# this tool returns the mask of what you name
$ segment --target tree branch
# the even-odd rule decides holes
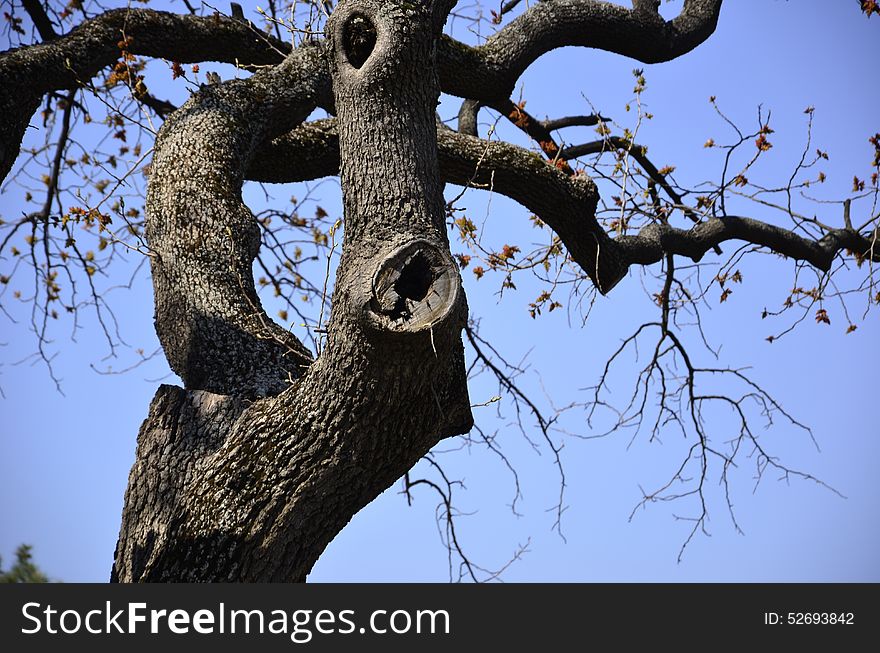
[[[549,119],[542,121],[543,127],[548,131],[553,131],[569,127],[578,126],[594,126],[602,122],[610,122],[610,119],[601,115],[589,114],[590,115],[569,116],[553,119]]]
[[[323,46],[307,45],[296,49],[281,65],[262,70],[247,79],[206,86],[166,120],[156,140],[147,198],[146,238],[154,255],[151,259],[156,305],[156,329],[170,365],[190,388],[255,396],[277,393],[302,374],[302,368],[312,360],[309,352],[297,339],[266,316],[254,288],[252,265],[259,246],[259,229],[252,213],[241,201],[242,175],[256,143],[293,128],[313,110],[318,100],[330,93]]]
[[[552,163],[566,174],[573,176],[574,172],[565,159],[560,156],[560,149],[551,133],[544,125],[525,110],[525,102],[515,103],[511,100],[507,100],[488,103],[488,105],[503,115],[518,128],[525,133],[537,143],[546,156]]]
[[[443,92],[463,97],[482,100],[502,100],[510,97],[516,82],[529,65],[545,53],[562,46],[580,46],[596,48],[634,58],[645,63],[656,63],[673,59],[690,51],[707,39],[715,30],[722,0],[687,0],[680,15],[671,21],[665,21],[655,12],[626,8],[597,0],[549,0],[537,3],[494,35],[483,46],[471,47],[445,36],[439,44],[438,55]]]
[[[556,232],[574,260],[590,277],[601,292],[606,293],[624,276],[629,265],[646,265],[658,262],[667,254],[682,255],[697,260],[726,240],[740,240],[762,246],[788,257],[806,261],[820,270],[828,270],[834,257],[842,250],[851,250],[857,257],[880,261],[880,251],[874,242],[878,234],[861,234],[851,229],[840,229],[829,232],[818,241],[802,237],[789,230],[745,217],[731,216],[706,220],[687,230],[661,224],[649,224],[637,234],[611,239],[594,218],[597,196],[594,184],[587,177],[566,175],[535,154],[507,143],[486,141],[446,129],[439,129],[438,140],[441,174],[446,182],[492,190],[512,198],[534,213]],[[247,178],[267,182],[299,181],[338,174],[338,143],[333,119],[306,124],[270,143],[260,147],[247,173]]]
[[[721,218],[713,218],[699,224],[688,230],[679,229],[663,224],[654,223],[646,226],[636,236],[620,236],[614,241],[622,259],[630,265],[646,265],[660,261],[666,253],[682,255],[697,261],[710,249],[727,240],[739,240],[765,247],[777,253],[796,260],[802,260],[823,271],[828,271],[838,253],[847,249],[858,258],[880,262],[880,250],[877,246],[878,228],[869,234],[861,234],[854,230],[845,228],[828,231],[819,241],[805,238],[789,230],[746,217],[726,216]]]
[[[149,93],[145,93],[137,98],[139,102],[151,109],[160,117],[164,118],[169,115],[178,108],[178,107],[168,101],[157,98]]]
[[[51,21],[45,11],[40,0],[22,0],[22,5],[29,15],[44,42],[56,39],[58,36]]]
[[[651,180],[661,186],[676,206],[681,208],[687,217],[694,223],[699,223],[699,217],[691,210],[685,206],[681,195],[673,189],[666,178],[646,156],[646,148],[625,138],[617,136],[609,136],[604,139],[564,148],[559,154],[560,158],[567,160],[608,151],[611,149],[624,151],[636,160]]]
[[[458,115],[458,131],[463,134],[475,137],[479,137],[478,128],[478,113],[483,104],[477,100],[465,99],[460,107]]]
[[[142,9],[120,9],[109,11],[84,22],[68,34],[40,44],[10,50],[0,54],[0,114],[6,118],[0,123],[0,180],[4,179],[14,163],[25,129],[43,94],[55,90],[76,88],[91,78],[100,70],[118,60],[122,49],[119,43],[126,38],[124,49],[134,55],[164,58],[182,62],[216,61],[243,64],[278,64],[290,50],[290,45],[267,36],[240,22],[220,15],[207,16],[181,15]]]

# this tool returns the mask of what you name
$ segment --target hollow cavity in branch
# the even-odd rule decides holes
[[[431,328],[445,318],[456,306],[460,290],[460,281],[453,261],[436,247],[426,241],[416,240],[405,245],[388,256],[379,266],[373,280],[370,307],[376,321],[384,327],[397,331],[419,331]]]

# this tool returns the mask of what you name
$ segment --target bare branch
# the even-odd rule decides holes
[[[561,154],[560,149],[554,138],[542,122],[537,120],[525,110],[525,102],[514,103],[511,99],[498,102],[492,102],[487,105],[499,112],[536,142],[549,160],[565,174],[572,175],[575,173]]]
[[[611,150],[621,150],[634,158],[654,182],[662,187],[675,205],[682,207],[688,218],[697,223],[699,219],[694,212],[685,206],[681,195],[673,189],[666,178],[646,156],[646,148],[625,138],[616,136],[609,136],[603,139],[564,148],[560,153],[559,157],[568,160],[588,155],[601,153]]]
[[[8,117],[0,123],[0,181],[6,176],[14,162],[26,126],[42,95],[53,90],[77,88],[90,79],[100,70],[118,60],[123,49],[134,55],[157,57],[183,62],[216,61],[243,64],[277,64],[292,50],[289,44],[273,39],[236,20],[218,15],[210,16],[180,15],[144,9],[121,9],[108,11],[83,23],[68,34],[40,44],[10,50],[0,54],[0,114]]]
[[[569,127],[580,126],[584,126],[588,127],[597,125],[601,122],[610,122],[610,118],[596,114],[590,114],[588,115],[570,116],[545,120],[541,123],[547,131],[553,131]]]
[[[45,11],[40,0],[22,0],[22,4],[36,27],[41,37],[45,41],[55,40],[58,36],[51,21]]]
[[[516,82],[529,65],[545,53],[562,46],[580,46],[596,48],[628,56],[646,63],[656,63],[673,59],[690,51],[707,39],[715,30],[722,0],[687,0],[681,14],[671,21],[665,21],[655,12],[647,12],[630,9],[597,0],[555,0],[536,3],[493,36],[482,46],[470,47],[448,37],[441,39],[438,52],[442,87],[444,91],[462,97],[489,101],[509,98]]]
[[[667,253],[682,255],[698,262],[709,249],[728,240],[740,240],[766,247],[779,254],[798,260],[803,260],[823,271],[828,271],[834,259],[841,251],[849,250],[859,257],[876,262],[880,261],[880,251],[876,246],[878,228],[866,235],[846,228],[829,231],[819,240],[808,239],[789,230],[746,217],[726,216],[721,218],[713,218],[699,224],[688,230],[679,229],[665,224],[648,224],[636,236],[620,236],[614,242],[620,257],[630,265],[638,264],[645,265],[657,262]]]

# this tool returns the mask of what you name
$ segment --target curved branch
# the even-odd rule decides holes
[[[818,241],[802,237],[789,230],[749,218],[731,216],[706,220],[687,230],[661,224],[649,224],[637,234],[611,239],[595,219],[597,196],[594,184],[587,177],[566,175],[534,153],[506,143],[482,140],[447,129],[438,129],[438,143],[441,171],[444,180],[455,184],[481,186],[512,198],[534,213],[556,232],[574,260],[590,277],[601,292],[606,293],[624,276],[630,265],[646,265],[658,262],[667,254],[682,255],[697,260],[724,241],[736,239],[766,247],[782,255],[807,262],[821,270],[828,270],[834,257],[842,250],[849,250],[860,258],[880,261],[880,251],[876,244],[879,234],[861,234],[850,228],[831,231]],[[271,143],[261,146],[247,173],[249,179],[271,182],[299,181],[337,174],[339,157],[335,121],[325,120],[306,124]]]
[[[597,0],[548,0],[535,4],[493,36],[482,46],[470,47],[446,36],[440,41],[438,53],[442,88],[445,92],[462,97],[484,100],[501,100],[509,97],[517,80],[530,64],[547,52],[563,46],[581,46],[601,49],[633,58],[645,63],[656,63],[671,60],[688,52],[702,43],[714,32],[723,0],[687,0],[680,15],[671,21],[665,21],[654,11],[646,11],[642,8],[630,9]]]
[[[720,218],[713,218],[685,230],[658,223],[648,225],[641,230],[638,235],[618,237],[614,242],[621,256],[628,264],[646,265],[660,261],[666,253],[686,256],[698,262],[708,250],[727,240],[739,240],[765,247],[775,252],[796,260],[802,260],[823,271],[829,270],[835,257],[843,250],[849,250],[858,258],[880,262],[880,248],[875,244],[880,233],[876,227],[873,233],[865,235],[848,228],[829,231],[819,241],[805,238],[789,230],[746,217],[727,216]]]
[[[0,53],[0,114],[5,118],[0,123],[0,180],[4,179],[14,163],[25,129],[43,94],[54,90],[75,88],[93,77],[98,71],[119,59],[121,51],[119,43],[125,38],[125,48],[130,54],[171,59],[182,63],[208,61],[247,64],[278,64],[290,50],[290,45],[266,36],[241,22],[219,15],[208,16],[180,15],[145,9],[120,9],[109,11],[86,21],[64,36],[48,40],[44,30],[52,25],[44,25],[40,30],[47,42]]]
[[[265,315],[254,288],[252,266],[259,247],[259,228],[253,215],[241,200],[242,175],[256,143],[293,128],[311,112],[319,98],[329,94],[329,78],[322,46],[303,46],[292,53],[281,65],[260,71],[248,79],[206,86],[166,120],[157,138],[147,198],[146,237],[154,255],[151,259],[156,306],[156,330],[170,364],[189,388],[257,396],[276,393],[302,374],[302,367],[312,361],[309,351],[295,338]]]

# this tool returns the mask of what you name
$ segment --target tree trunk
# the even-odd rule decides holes
[[[434,52],[448,7],[424,6],[402,0],[343,0],[331,16],[323,44],[299,48],[280,65],[243,80],[204,88],[166,122],[157,139],[147,203],[147,237],[151,248],[157,331],[171,366],[182,377],[186,388],[160,386],[138,437],[137,458],[130,476],[112,577],[113,581],[302,581],[330,541],[358,511],[389,486],[444,437],[466,432],[472,424],[461,335],[468,309],[446,236],[443,186],[438,172],[435,111],[439,93]],[[345,234],[325,346],[317,359],[265,314],[254,290],[251,267],[259,246],[258,224],[241,201],[242,178],[258,145],[294,127],[317,105],[334,106],[338,119]]]

